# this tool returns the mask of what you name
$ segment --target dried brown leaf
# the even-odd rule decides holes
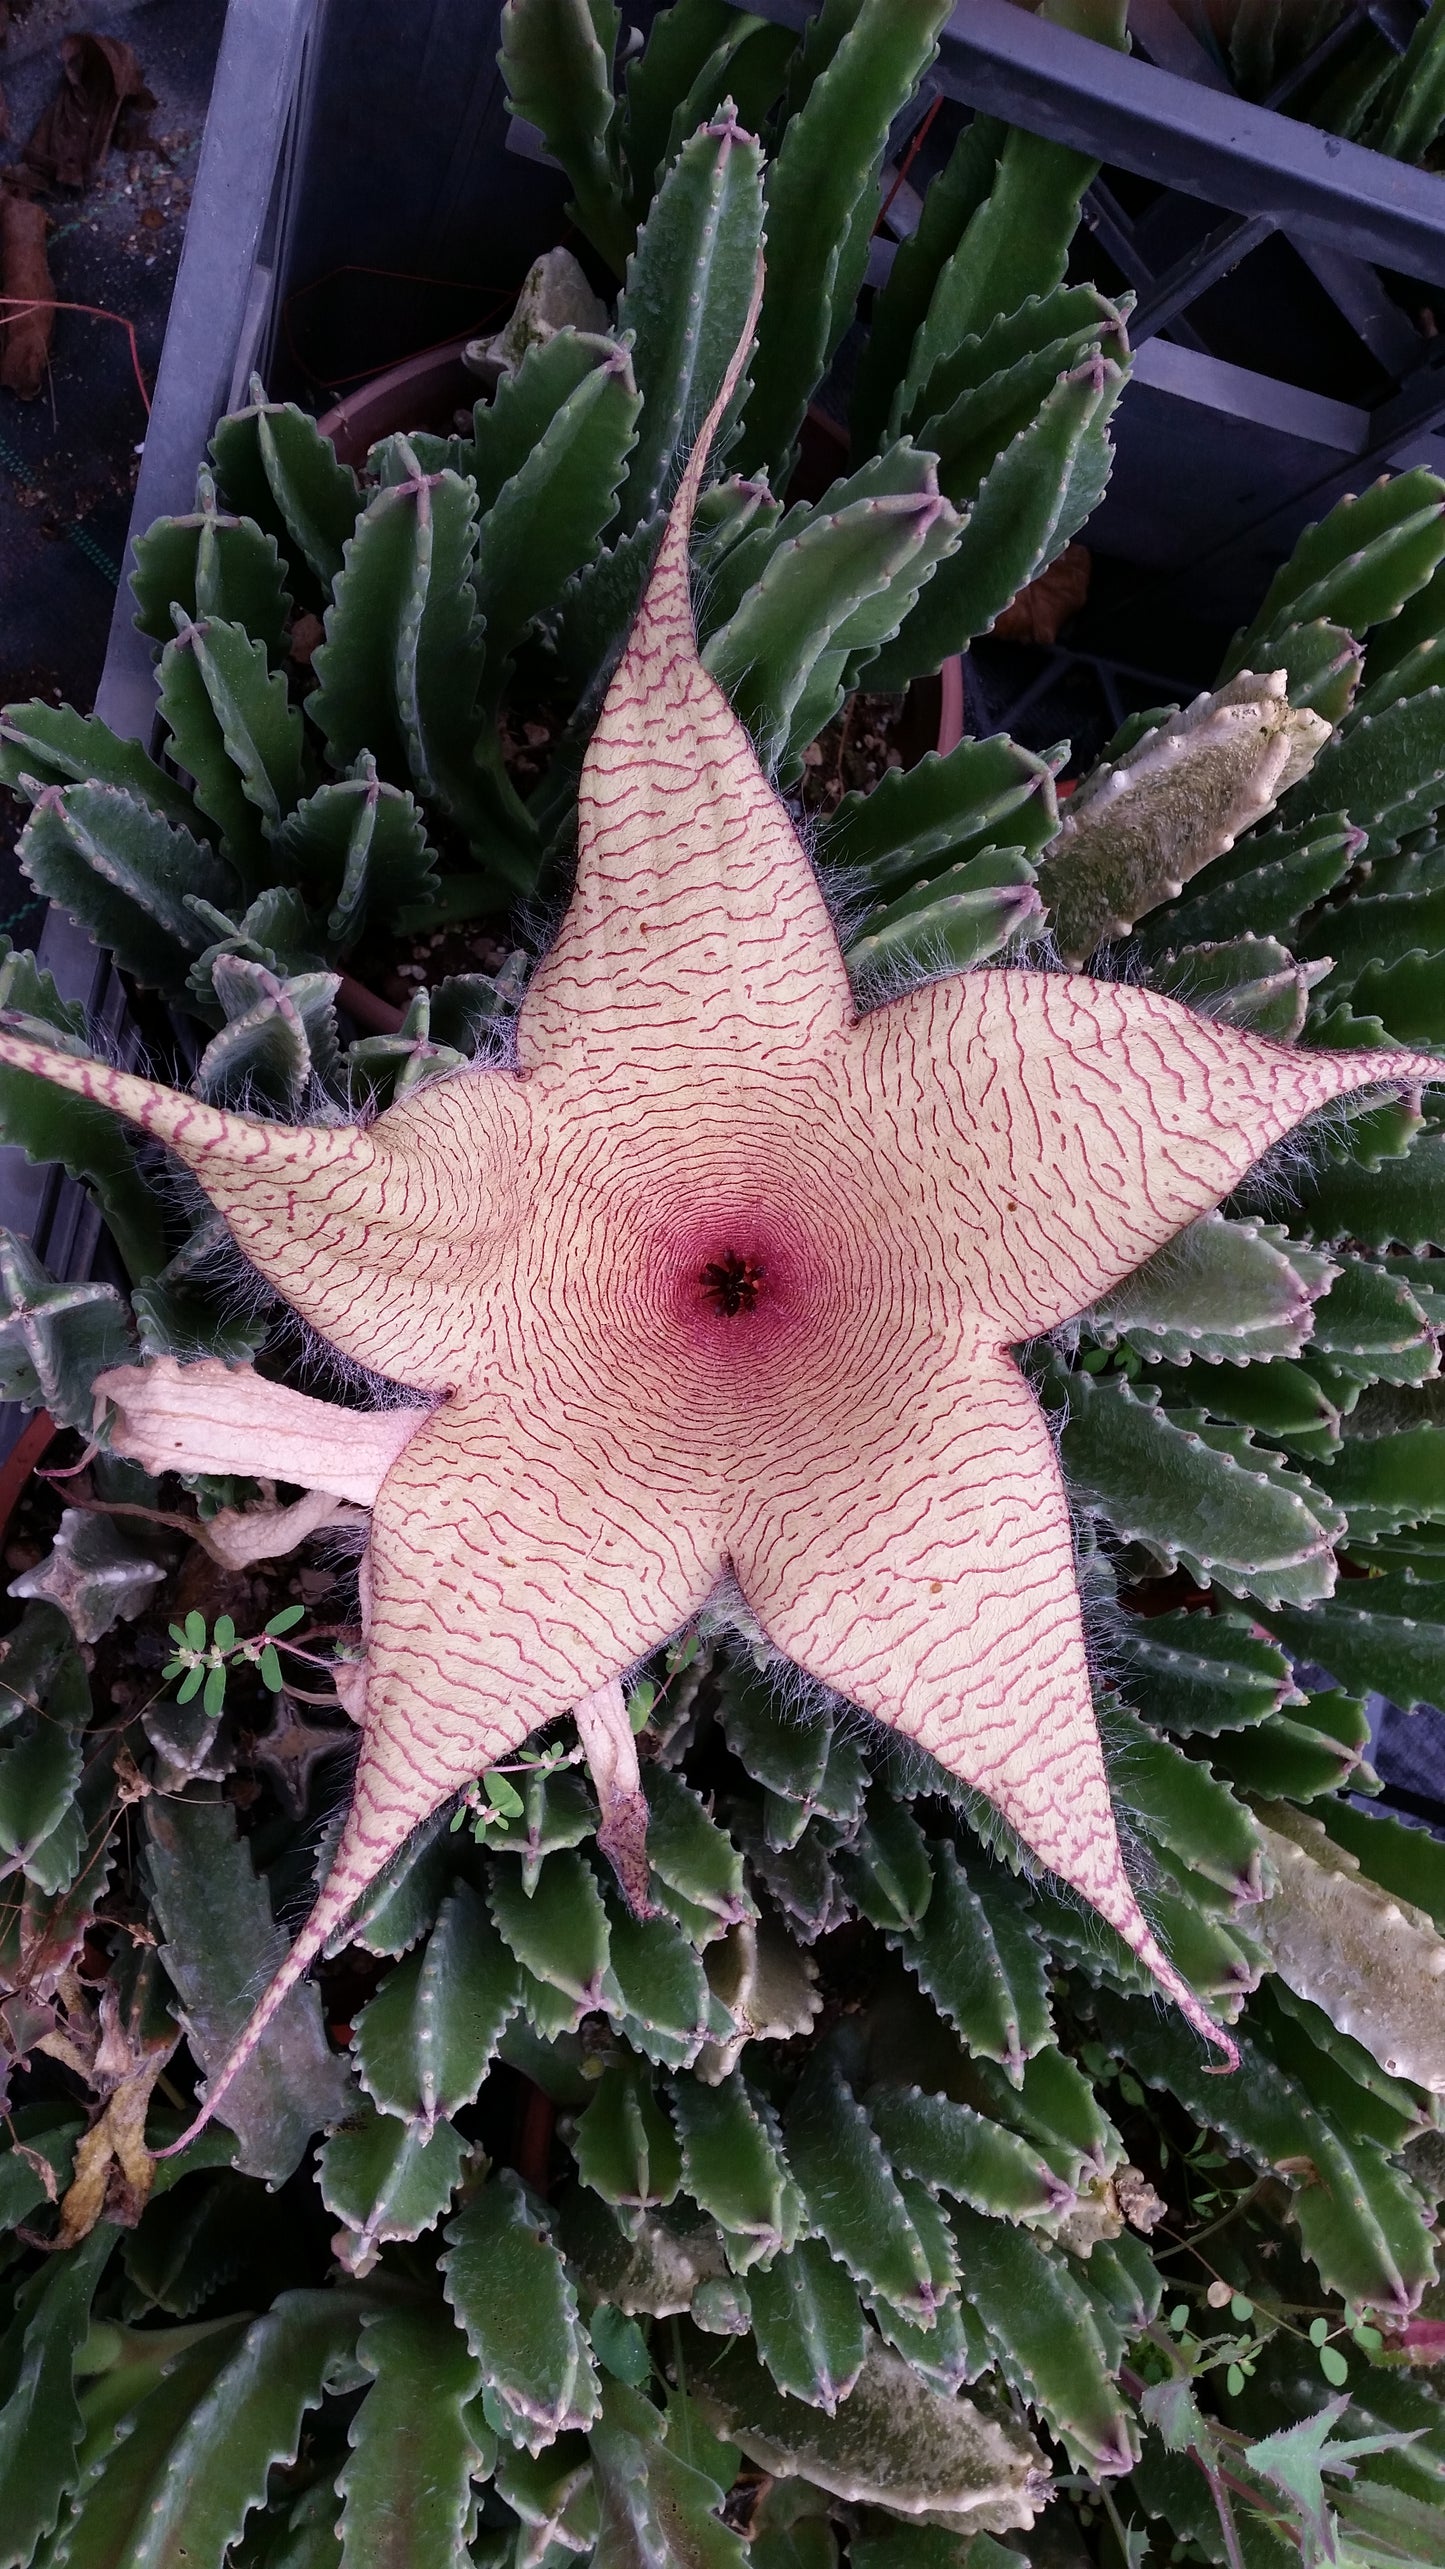
[[[0,326],[0,385],[26,400],[37,398],[44,382],[54,321],[54,287],[44,247],[50,221],[43,208],[26,196],[7,189],[0,193],[0,288],[6,300]]]
[[[155,2165],[145,2146],[144,2131],[150,2097],[168,2052],[156,2055],[112,2092],[93,2127],[77,2144],[72,2182],[61,2202],[60,2225],[53,2244],[56,2249],[70,2248],[87,2236],[102,2217],[125,2229],[136,2226],[149,2198]]]
[[[44,182],[83,190],[110,149],[123,109],[149,109],[157,103],[145,84],[137,56],[128,44],[107,36],[81,32],[64,37],[60,47],[61,81],[56,93],[41,114],[25,146],[23,161]]]

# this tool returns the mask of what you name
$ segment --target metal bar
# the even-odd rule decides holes
[[[1134,227],[1103,180],[1096,180],[1083,199],[1083,220],[1130,285],[1141,294],[1155,283],[1155,272],[1138,246]]]
[[[1424,352],[1420,336],[1399,306],[1389,297],[1369,263],[1309,241],[1296,241],[1291,245],[1372,356],[1397,381],[1414,367]],[[1131,0],[1130,32],[1154,63],[1218,90],[1231,91],[1232,84],[1208,50],[1178,16],[1172,0]],[[1359,28],[1362,13],[1356,8],[1272,92],[1265,103],[1276,109],[1326,60],[1339,40]],[[1388,30],[1399,51],[1404,42]],[[1139,336],[1137,314],[1133,335]]]
[[[1139,245],[1136,230],[1102,180],[1096,180],[1083,199],[1083,221],[1141,299],[1145,298],[1156,282],[1156,272]],[[1174,336],[1185,345],[1205,354],[1205,343],[1191,323],[1182,318],[1174,324]]]
[[[1223,68],[1177,13],[1172,0],[1131,0],[1129,11],[1129,36],[1154,64],[1233,96],[1233,85]]]
[[[1360,0],[1359,14],[1368,20],[1398,54],[1405,53],[1426,11],[1428,0]]]
[[[1358,473],[1358,461],[1370,444],[1372,415],[1369,411],[1209,354],[1199,355],[1157,337],[1139,351],[1133,374],[1134,388],[1144,387],[1218,415],[1219,421],[1246,425],[1339,459],[1341,469]]]
[[[175,285],[131,517],[126,557],[95,709],[117,730],[148,739],[154,718],[153,652],[135,628],[128,580],[135,536],[159,515],[184,511],[193,505],[196,467],[229,396],[232,370],[315,0],[231,0],[216,68],[186,234]]]
[[[1375,269],[1366,262],[1303,240],[1291,245],[1377,363],[1397,382],[1418,366],[1429,346],[1404,311],[1386,292]]]
[[[1378,364],[1397,381],[1419,362],[1425,346],[1408,317],[1388,295],[1369,263],[1305,239],[1290,244]],[[1175,12],[1174,0],[1131,0],[1130,33],[1154,64],[1232,95],[1232,84],[1208,50]],[[1357,7],[1271,94],[1266,104],[1277,108],[1332,53],[1337,39],[1358,29],[1362,14]],[[1151,301],[1141,284],[1141,298],[1146,305]],[[1140,336],[1136,314],[1133,336]]]
[[[1445,418],[1445,349],[1439,356],[1419,366],[1399,390],[1369,413],[1369,438],[1360,458],[1361,466],[1382,465],[1411,438],[1434,430]]]
[[[1136,345],[1167,328],[1202,294],[1241,263],[1257,247],[1276,230],[1269,216],[1229,217],[1157,278],[1130,318],[1130,340]]]
[[[1269,215],[1279,227],[1431,282],[1445,285],[1445,180],[1143,62],[1037,18],[1007,0],[962,0],[943,33],[935,76],[947,94],[1148,179],[1244,215]],[[803,0],[749,0],[769,19],[802,29],[816,12]]]
[[[156,516],[186,510],[193,502],[196,466],[227,396],[315,0],[231,0],[218,57],[186,235],[174,289],[127,541],[126,572],[132,563],[134,539]],[[81,1187],[55,1170],[30,1167],[18,1147],[0,1145],[0,1195],[7,1225],[29,1239],[56,1273],[88,1274],[100,1225]],[[110,962],[78,924],[52,903],[37,944],[38,962],[53,975],[62,997],[80,1000],[104,1041],[124,1052],[126,1040],[124,992]],[[95,709],[116,731],[150,742],[155,720],[154,658],[150,643],[135,630],[128,578],[122,577]],[[0,1455],[25,1424],[19,1408],[8,1404],[0,1414]]]
[[[1230,525],[1217,541],[1191,556],[1190,578],[1197,587],[1208,573],[1218,574],[1235,557],[1251,558],[1278,528],[1280,552],[1286,551],[1306,516],[1320,516],[1348,491],[1360,491],[1416,440],[1424,440],[1445,421],[1445,344],[1437,362],[1419,367],[1404,387],[1372,412],[1353,409],[1213,361],[1199,362],[1156,340],[1141,359],[1136,381],[1163,369],[1162,388],[1170,389],[1170,375],[1186,382],[1192,369],[1196,394],[1208,399],[1210,373],[1219,377],[1219,410],[1242,415],[1238,392],[1252,384],[1269,399],[1270,417],[1261,422],[1335,449],[1319,472],[1244,522]],[[1130,601],[1115,600],[1116,613]],[[1287,407],[1299,413],[1292,425]]]
[[[1370,14],[1356,7],[1346,13],[1311,52],[1286,72],[1267,94],[1264,105],[1273,112],[1283,109],[1316,74],[1328,68],[1335,59],[1361,32]],[[1376,30],[1392,45],[1395,41],[1391,30],[1382,26]]]
[[[193,504],[196,467],[230,390],[236,348],[245,322],[256,255],[269,207],[291,99],[316,0],[231,0],[218,57],[191,207],[172,300],[128,533],[125,569],[133,563],[135,538],[156,516],[185,511]],[[136,627],[128,577],[122,577],[94,710],[120,733],[149,742],[155,721],[154,653]],[[84,930],[52,905],[39,940],[38,956],[65,996],[80,999],[92,1014],[102,1005],[111,968]]]

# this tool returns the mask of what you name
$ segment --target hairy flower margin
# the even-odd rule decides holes
[[[1004,2556],[1049,2492],[1097,2556],[1438,2558],[1440,2421],[1431,2381],[1442,1885],[1429,1840],[1361,1804],[1367,1689],[1409,1705],[1438,1691],[1434,1284],[1442,1167],[1428,1103],[1352,1113],[1285,1205],[1231,1204],[1115,1292],[1035,1378],[1057,1408],[1118,1702],[1103,1708],[1115,1790],[1153,1879],[1150,1914],[1246,2056],[1241,2080],[1208,2080],[1196,2043],[1159,2020],[1126,1953],[1024,1873],[979,1806],[825,1700],[781,1701],[767,1671],[708,1632],[651,1669],[638,1733],[659,1915],[632,1921],[592,1856],[597,1808],[577,1767],[512,1776],[521,1813],[480,1845],[441,1814],[366,1903],[351,1964],[323,1984],[360,2084],[332,2056],[315,1993],[296,1992],[229,2136],[210,2133],[151,2180],[146,2152],[178,2129],[173,1992],[196,2060],[214,2067],[282,1950],[269,1894],[304,1905],[315,1822],[282,1795],[346,1728],[291,1692],[268,1734],[260,1681],[237,1669],[220,1717],[162,1701],[118,1722],[103,1691],[166,1605],[181,1516],[210,1558],[283,1537],[275,1492],[97,1459],[2,1663],[0,1805],[18,1898],[6,1930],[7,2024],[31,2061],[0,2183],[25,2248],[0,2391],[0,2512],[14,2559],[168,2542],[197,2558],[370,2557],[383,2521],[424,2561],[736,2555],[905,2569]],[[627,287],[632,350],[540,342],[457,458],[413,446],[348,488],[296,414],[257,405],[217,433],[220,488],[154,545],[166,719],[197,791],[54,708],[11,708],[4,758],[38,786],[26,861],[208,1030],[199,1090],[215,1103],[385,1100],[494,1045],[518,991],[473,974],[419,1000],[401,1034],[338,1047],[332,970],[448,880],[485,913],[568,829],[565,753],[526,805],[485,746],[509,691],[576,701],[580,750],[680,420],[735,337],[757,240],[756,158],[664,51],[614,111],[587,31],[567,72],[572,128],[549,127],[536,8],[507,13],[512,94],[561,150],[603,250],[646,214]],[[1008,742],[975,743],[843,804],[823,851],[874,895],[858,977],[985,961],[1050,910],[1061,945],[1127,919],[1142,980],[1279,1039],[1436,1042],[1432,821],[1442,757],[1432,654],[1442,489],[1410,474],[1361,497],[1304,540],[1203,706],[1129,727],[1057,822],[1050,769]],[[1118,309],[1059,279],[1081,176],[1068,154],[997,132],[969,143],[872,321],[877,355],[854,405],[867,486],[781,519],[760,487],[821,359],[782,298],[754,371],[758,414],[702,529],[709,662],[785,775],[845,687],[923,669],[1019,585],[1000,527],[1070,532],[1059,479],[1104,449],[1094,376],[1128,364]],[[90,1177],[136,1287],[54,1285],[17,1242],[2,1255],[9,1387],[89,1432],[94,1379],[134,1355],[248,1359],[263,1324],[237,1320],[203,1222],[185,1246],[114,1126],[0,1075],[7,1130]],[[926,11],[864,9],[830,61],[792,72],[767,199],[774,268],[792,225],[865,200],[886,121],[932,39]],[[473,484],[475,514],[435,515],[418,622],[388,592],[416,466]],[[285,705],[286,598],[330,599],[322,726]],[[782,39],[741,19],[712,98],[787,79]],[[3,996],[74,1050],[84,1036],[19,957]],[[682,353],[661,325],[689,272],[714,280]],[[248,1842],[217,1793],[225,1774],[276,1795]],[[999,361],[1033,366],[983,474]],[[422,694],[386,697],[400,627],[417,636]],[[317,2129],[333,2266],[297,2170]],[[264,1553],[238,1633],[258,1635],[280,1602]],[[989,239],[1008,243],[1010,306],[990,306]],[[342,616],[359,515],[376,543]],[[681,80],[693,106],[655,196]],[[139,1828],[146,1882],[112,1869]],[[1284,808],[1260,806],[1266,751]]]

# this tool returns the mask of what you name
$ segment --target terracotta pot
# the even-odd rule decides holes
[[[472,407],[482,387],[461,360],[469,340],[462,338],[409,358],[349,394],[321,417],[317,425],[332,441],[341,462],[360,467],[372,445],[384,437],[418,428],[447,433],[456,410]],[[945,662],[937,678],[920,682],[911,691],[932,746],[945,755],[963,739],[965,706],[962,657],[954,654]],[[814,404],[805,421],[801,462],[792,494],[817,498],[846,465],[846,431]],[[930,700],[937,689],[937,718]]]
[[[473,333],[407,359],[348,394],[317,421],[321,431],[333,441],[339,460],[355,467],[362,464],[372,444],[389,435],[417,428],[449,433],[455,410],[471,408],[483,387],[461,360]]]
[[[893,728],[892,738],[904,768],[912,769],[927,754],[935,750],[944,755],[957,747],[965,734],[965,698],[962,656],[953,654],[934,675],[914,680],[907,690],[900,716]],[[861,683],[866,690],[868,681],[866,668]]]
[[[366,1034],[388,1034],[400,1031],[405,1012],[368,989],[348,973],[342,973],[337,994],[340,1004]]]

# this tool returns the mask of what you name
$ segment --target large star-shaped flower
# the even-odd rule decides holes
[[[1126,1874],[1094,1712],[1065,1493],[1045,1420],[1008,1349],[1083,1310],[1227,1192],[1277,1137],[1329,1100],[1379,1080],[1427,1078],[1437,1066],[1419,1055],[1291,1051],[1207,1021],[1151,991],[1037,970],[985,970],[936,983],[860,1017],[814,871],[740,724],[697,658],[687,576],[690,521],[721,399],[696,448],[582,773],[576,891],[521,1011],[516,1069],[467,1071],[429,1085],[366,1128],[291,1128],[234,1115],[6,1033],[0,1059],[107,1102],[165,1141],[197,1175],[251,1261],[306,1320],[362,1365],[438,1399],[380,1479],[368,1558],[364,1729],[351,1809],[325,1890],[243,2040],[243,2051],[378,1870],[431,1812],[539,1726],[588,1703],[689,1618],[729,1572],[776,1647],[987,1795],[1040,1860],[1107,1918],[1200,2028],[1228,2047],[1155,1940]]]

